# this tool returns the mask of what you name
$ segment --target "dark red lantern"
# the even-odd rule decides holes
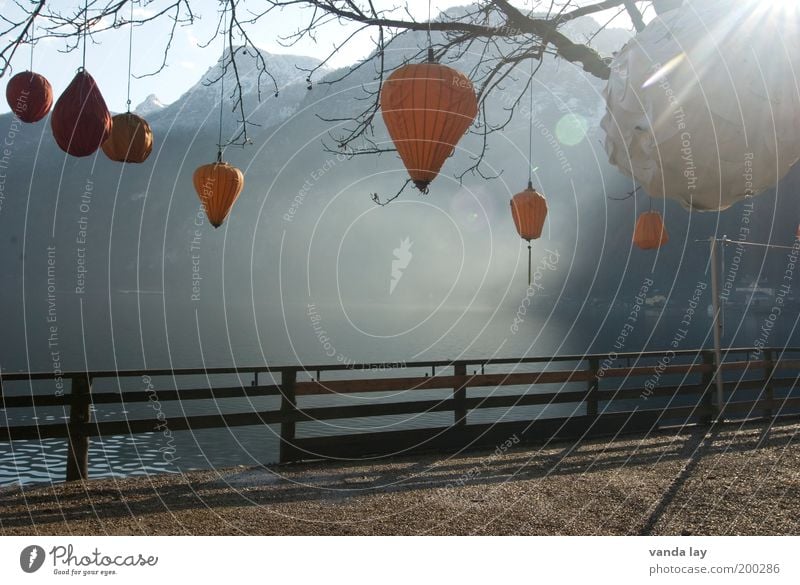
[[[59,147],[70,155],[81,157],[93,154],[109,136],[112,128],[112,119],[102,95],[91,75],[81,69],[57,101],[51,117],[51,125],[54,137]]]
[[[6,90],[6,99],[11,110],[22,122],[31,123],[39,121],[49,113],[53,100],[52,86],[44,76],[30,71],[25,71],[15,75],[9,80]]]

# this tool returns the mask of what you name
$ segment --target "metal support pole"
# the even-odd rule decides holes
[[[712,293],[713,321],[715,369],[717,419],[722,419],[722,412],[724,405],[724,387],[721,350],[721,333],[719,287],[717,264],[717,242],[716,238],[710,238],[710,262]]]

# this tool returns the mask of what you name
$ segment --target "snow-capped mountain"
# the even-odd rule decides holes
[[[220,99],[224,99],[223,120],[225,134],[236,133],[241,115],[239,111],[232,111],[233,95],[237,73],[243,96],[245,112],[248,122],[264,127],[273,126],[285,120],[295,112],[298,103],[303,100],[307,91],[305,80],[308,74],[306,70],[316,67],[319,63],[317,59],[305,56],[272,54],[262,50],[256,53],[252,48],[234,47],[235,69],[230,60],[228,51],[202,76],[200,80],[174,103],[159,110],[150,112],[151,123],[168,123],[171,128],[184,127],[199,128],[207,125],[217,128]],[[220,81],[223,67],[225,67],[224,79]],[[321,74],[327,72],[323,67]]]
[[[166,107],[158,98],[155,94],[150,94],[135,108],[134,113],[140,116],[145,117],[156,114]]]

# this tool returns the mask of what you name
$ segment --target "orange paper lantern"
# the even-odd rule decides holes
[[[385,82],[380,94],[380,105],[384,121],[396,148],[416,187],[426,193],[429,185],[438,174],[446,159],[453,153],[455,146],[468,129],[477,115],[478,104],[472,82],[463,74],[449,67],[435,63],[429,53],[429,62],[420,64],[409,64],[396,69]]]
[[[670,240],[662,218],[661,214],[655,211],[650,211],[641,214],[637,221],[633,238],[633,243],[640,248],[645,250],[656,249],[664,245]]]
[[[528,283],[531,284],[531,249],[530,240],[537,239],[541,236],[548,210],[546,199],[534,189],[530,180],[525,190],[513,196],[510,203],[513,220],[520,237],[528,242]]]
[[[243,173],[238,169],[220,160],[216,162],[198,167],[194,173],[193,178],[194,186],[200,198],[210,223],[216,228],[223,223],[242,190],[244,185]]]
[[[15,75],[9,80],[6,90],[7,102],[13,113],[23,122],[32,123],[39,121],[47,115],[51,108],[53,101],[53,94],[51,85],[44,76],[30,71],[25,71]]]
[[[541,235],[548,211],[546,199],[532,187],[532,183],[529,182],[527,188],[523,191],[514,195],[511,201],[511,206],[512,216],[517,230],[521,238],[529,242],[534,239],[538,239]]]
[[[112,127],[111,116],[101,93],[91,75],[81,68],[55,105],[51,119],[51,125],[54,137],[59,147],[72,156],[81,157],[93,154],[109,136]]]
[[[142,118],[132,113],[128,112],[116,115],[112,119],[112,128],[110,136],[102,145],[103,152],[112,160],[118,162],[141,163],[147,159],[153,148],[153,135],[149,124]]]

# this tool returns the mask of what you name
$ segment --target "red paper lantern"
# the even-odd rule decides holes
[[[383,118],[394,144],[416,187],[426,193],[430,183],[438,174],[445,161],[453,152],[456,145],[477,116],[477,100],[472,83],[465,75],[449,67],[435,63],[431,58],[429,63],[405,65],[394,71],[385,82],[381,92],[380,103]]]
[[[53,100],[52,86],[44,76],[30,71],[25,71],[15,75],[9,80],[6,90],[6,98],[11,111],[22,121],[28,123],[37,122],[46,116],[51,108]]]
[[[93,154],[110,135],[112,124],[111,116],[102,95],[90,74],[84,70],[80,70],[56,103],[51,118],[51,125],[54,137],[59,147],[70,155],[81,157]]]
[[[669,237],[661,215],[661,214],[655,211],[650,211],[641,214],[637,221],[633,238],[633,243],[640,248],[645,250],[656,249],[668,243]]]
[[[210,223],[216,228],[223,223],[242,190],[244,185],[243,173],[237,168],[219,160],[216,162],[198,167],[194,173],[193,178],[194,186],[202,203]]]

